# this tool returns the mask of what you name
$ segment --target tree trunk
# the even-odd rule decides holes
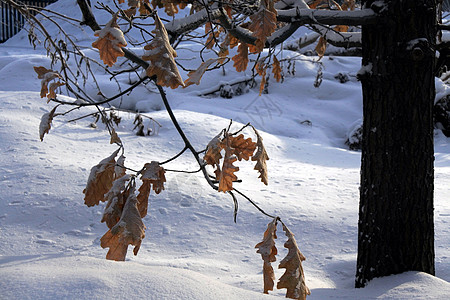
[[[434,274],[434,222],[433,218],[434,158],[432,110],[435,96],[434,71],[436,24],[436,0],[424,0],[404,1],[400,0],[370,1],[365,0],[366,6],[378,11],[386,17],[377,24],[363,26],[362,30],[363,66],[360,72],[363,94],[363,132],[360,201],[358,231],[358,251],[356,281],[356,287],[363,287],[372,278],[414,270]]]

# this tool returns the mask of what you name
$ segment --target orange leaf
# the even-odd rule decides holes
[[[151,184],[149,180],[143,180],[143,182],[139,189],[139,193],[137,196],[138,203],[137,205],[141,218],[143,218],[147,215],[148,205],[148,201],[151,189]]]
[[[118,57],[124,56],[124,52],[122,51],[121,47],[125,47],[127,43],[122,32],[116,22],[117,18],[117,14],[114,14],[111,20],[106,24],[104,28],[95,32],[94,35],[99,37],[96,41],[92,43],[92,47],[99,49],[100,59],[102,59],[104,63],[110,67],[116,62]]]
[[[291,231],[283,224],[283,229],[288,239],[285,243],[284,246],[289,249],[286,257],[279,263],[279,268],[284,268],[287,270],[285,272],[279,280],[277,284],[277,289],[283,288],[287,288],[286,294],[286,298],[305,300],[307,295],[310,295],[310,291],[305,282],[305,278],[302,266],[302,262],[306,259],[299,249],[296,241]]]
[[[277,249],[275,245],[276,233],[276,229],[278,218],[274,218],[274,220],[268,224],[266,231],[264,233],[263,241],[257,244],[254,248],[258,248],[257,253],[260,253],[264,262],[263,267],[264,289],[264,293],[268,293],[269,290],[273,290],[275,277],[271,262],[277,261],[276,260]]]
[[[282,75],[281,73],[282,71],[279,60],[275,57],[277,56],[273,56],[272,73],[274,74],[274,78],[275,78],[277,82],[280,82],[281,78],[282,80]]]
[[[83,191],[85,195],[84,201],[87,206],[93,206],[99,204],[100,201],[106,201],[104,195],[109,191],[112,186],[112,183],[114,179],[114,173],[115,159],[120,149],[117,149],[113,154],[108,157],[104,159],[98,164],[92,168],[88,179],[86,187]]]
[[[125,203],[121,217],[117,224],[114,225],[101,239],[101,248],[109,248],[106,258],[110,260],[124,261],[126,256],[128,245],[136,246],[133,251],[136,256],[139,250],[142,240],[145,236],[145,227],[140,216],[137,206],[137,200],[133,187]]]
[[[150,77],[157,75],[157,83],[162,86],[166,86],[174,89],[181,85],[184,86],[183,81],[177,67],[174,59],[177,55],[175,51],[170,44],[168,34],[164,26],[159,17],[155,14],[155,29],[153,32],[155,35],[154,39],[147,45],[143,48],[147,51],[142,58],[147,61],[150,61],[150,65],[146,70],[147,75]]]
[[[257,162],[254,168],[255,170],[259,171],[260,175],[258,178],[261,178],[261,181],[266,185],[268,185],[268,174],[266,161],[270,159],[269,158],[262,141],[262,137],[259,135],[258,131],[254,128],[253,128],[257,137],[257,150],[255,154],[252,158],[252,161],[256,161]]]
[[[44,135],[50,131],[51,125],[52,119],[53,121],[54,114],[56,110],[59,105],[56,105],[49,113],[45,113],[41,118],[40,127],[39,125],[40,140],[43,141]]]
[[[242,71],[246,70],[248,63],[249,59],[248,58],[248,45],[245,43],[240,43],[238,49],[238,54],[233,57],[232,59],[234,62],[233,66],[235,67],[238,72],[242,72]]]
[[[218,177],[219,183],[218,192],[225,192],[230,191],[234,188],[232,188],[233,181],[237,180],[237,176],[233,173],[239,171],[239,167],[236,167],[232,164],[237,160],[237,156],[233,155],[233,150],[230,145],[230,141],[227,141],[225,148],[225,154],[221,172]],[[227,138],[224,140],[229,140],[227,139]]]
[[[198,69],[194,71],[190,71],[188,74],[188,79],[186,79],[184,83],[186,87],[195,84],[199,85],[202,77],[209,67],[214,63],[218,63],[222,58],[218,57],[220,58],[213,58],[209,59],[206,61],[202,62]]]
[[[253,142],[251,138],[244,139],[244,136],[245,135],[241,134],[235,137],[229,136],[228,137],[230,140],[230,146],[233,150],[233,155],[234,153],[237,157],[240,162],[242,159],[247,160],[249,160],[256,148],[256,144],[257,143]]]

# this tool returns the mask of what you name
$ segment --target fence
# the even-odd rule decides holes
[[[25,21],[25,17],[19,13],[16,9],[12,7],[7,3],[1,0],[0,1],[0,12],[1,16],[0,33],[0,43],[2,43],[20,31],[24,25]],[[17,2],[25,4],[34,7],[44,7],[48,5],[57,1],[58,0],[22,0]]]

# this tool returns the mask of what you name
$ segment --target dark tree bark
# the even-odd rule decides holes
[[[416,0],[412,1],[392,0],[384,0],[384,6],[378,6],[382,1],[366,1],[365,5],[383,14],[383,20],[376,24],[362,26],[363,67],[359,78],[362,82],[364,123],[363,132],[360,201],[358,231],[358,251],[356,281],[356,287],[363,287],[372,278],[414,270],[434,274],[434,223],[433,216],[434,160],[432,111],[435,94],[434,77],[435,41],[436,33],[436,0]]]

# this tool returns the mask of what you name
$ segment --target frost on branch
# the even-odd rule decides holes
[[[287,288],[286,297],[287,298],[305,300],[307,295],[310,295],[310,291],[305,282],[305,278],[301,262],[306,259],[299,249],[293,233],[283,224],[283,229],[288,239],[285,243],[284,246],[289,249],[287,256],[279,263],[279,268],[284,268],[287,270],[285,272],[279,280],[277,284],[277,289],[283,288]]]
[[[38,79],[42,79],[41,82],[41,86],[40,97],[43,98],[47,96],[49,100],[46,102],[49,102],[52,98],[56,98],[56,89],[60,86],[62,86],[66,84],[59,81],[50,84],[50,87],[48,86],[50,82],[51,81],[55,79],[62,79],[61,75],[57,72],[50,69],[46,69],[45,67],[41,66],[39,67],[34,67],[35,72],[38,74]]]
[[[275,245],[276,233],[276,229],[278,218],[274,218],[274,220],[268,224],[266,231],[264,233],[263,241],[257,244],[254,248],[258,248],[257,253],[260,253],[264,262],[263,265],[264,291],[267,295],[269,290],[273,290],[275,277],[273,267],[271,266],[271,262],[275,262],[276,260],[277,249]]]
[[[117,14],[114,14],[111,20],[106,24],[104,28],[95,32],[94,35],[99,37],[96,41],[92,43],[92,47],[99,49],[100,58],[102,59],[104,63],[110,67],[116,62],[118,57],[124,56],[124,53],[121,48],[126,46],[127,43],[122,32],[117,24]]]
[[[165,173],[164,168],[160,166],[158,162],[154,161],[150,163],[146,163],[143,170],[141,179],[143,183],[139,189],[139,193],[137,197],[138,201],[138,209],[142,218],[146,216],[147,212],[149,195],[152,187],[156,194],[159,194],[164,188],[164,182],[166,182]]]
[[[50,131],[51,125],[52,119],[53,121],[54,114],[58,106],[57,104],[49,113],[45,113],[41,118],[39,129],[40,140],[43,141],[44,135]]]
[[[120,149],[118,149],[110,156],[104,159],[98,164],[92,168],[88,179],[86,187],[83,191],[85,195],[84,201],[87,206],[93,206],[99,204],[100,201],[106,201],[104,196],[110,189],[115,176],[115,166],[116,162],[115,159]]]
[[[145,236],[145,227],[140,216],[137,206],[137,199],[134,191],[134,187],[132,187],[126,200],[120,220],[101,238],[101,248],[109,248],[106,258],[110,260],[124,261],[126,256],[128,245],[132,245],[136,247],[132,250],[135,256],[138,253],[142,240]]]
[[[155,15],[155,30],[152,32],[156,35],[151,42],[143,48],[147,51],[142,58],[143,60],[150,61],[150,65],[146,70],[146,72],[149,77],[156,76],[158,85],[170,87],[174,89],[181,85],[184,86],[184,83],[179,72],[174,59],[177,55],[175,51],[170,44],[168,34],[158,15]]]

